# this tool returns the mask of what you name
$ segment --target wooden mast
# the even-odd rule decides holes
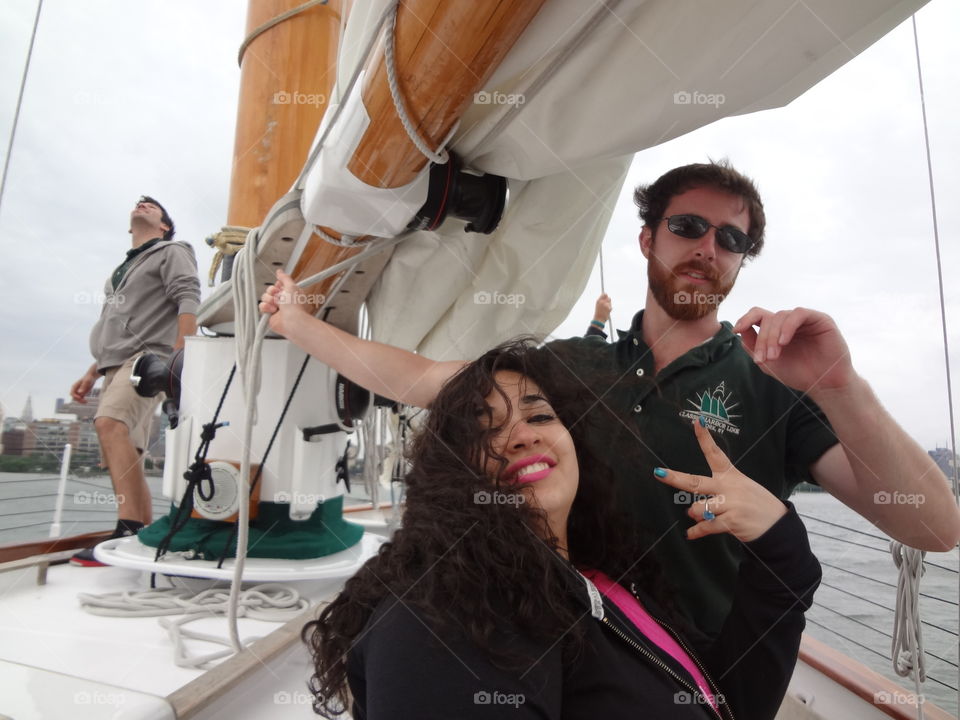
[[[230,226],[259,227],[271,206],[289,190],[302,169],[334,83],[341,12],[346,11],[342,0],[330,0],[327,4],[314,6],[287,19],[261,33],[246,48],[242,59],[238,110],[227,222]],[[250,0],[248,8],[247,36],[266,22],[303,4],[303,0]]]

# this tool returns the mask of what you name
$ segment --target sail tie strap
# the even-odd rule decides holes
[[[236,255],[244,245],[250,228],[237,226],[223,226],[221,230],[208,236],[205,240],[206,244],[216,250],[208,275],[208,287],[214,287],[216,274],[220,267],[224,257]]]

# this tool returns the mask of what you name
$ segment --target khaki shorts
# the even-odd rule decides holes
[[[133,363],[138,356],[134,356],[118,367],[111,368],[106,371],[95,418],[106,417],[122,422],[127,426],[134,446],[142,453],[147,447],[154,411],[165,395],[161,394],[152,398],[145,398],[137,394],[130,380]]]

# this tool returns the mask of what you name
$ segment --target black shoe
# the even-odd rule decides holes
[[[93,552],[93,548],[86,548],[78,552],[71,557],[69,563],[75,565],[85,567],[101,567],[107,565],[95,559]]]
[[[99,561],[94,557],[93,548],[86,548],[74,554],[71,558],[69,562],[74,565],[86,567],[102,567],[108,565]],[[126,537],[134,535],[143,527],[143,524],[135,521],[119,520],[117,526],[109,539],[113,539],[121,537]]]

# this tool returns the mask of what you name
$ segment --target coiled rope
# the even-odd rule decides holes
[[[917,698],[921,697],[920,684],[926,681],[926,674],[919,606],[919,593],[920,581],[924,572],[923,561],[925,552],[910,547],[896,541],[890,541],[890,551],[898,571],[897,595],[891,649],[891,655],[895,672],[902,677],[913,676]],[[917,704],[921,719],[923,717],[922,704]]]
[[[223,637],[186,629],[186,625],[198,619],[226,614],[230,606],[229,592],[222,588],[212,588],[196,593],[186,588],[167,588],[159,590],[108,593],[100,595],[79,594],[78,598],[84,610],[92,614],[117,617],[146,617],[176,615],[183,616],[175,620],[161,619],[160,623],[167,631],[174,645],[176,666],[189,668],[202,668],[215,661],[233,654],[234,650]],[[291,587],[271,583],[257,585],[241,592],[237,600],[238,614],[247,618],[271,622],[286,622],[309,608],[309,602]],[[198,640],[227,646],[227,649],[199,656],[188,656],[184,646],[184,640]],[[249,644],[259,638],[252,637],[244,642]]]

